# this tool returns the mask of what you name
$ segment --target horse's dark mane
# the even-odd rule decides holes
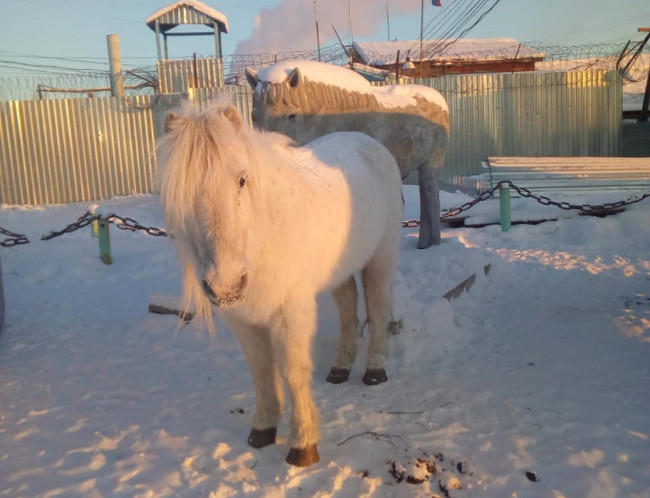
[[[333,109],[338,110],[342,109],[379,110],[381,106],[373,94],[353,91],[340,87],[312,81],[305,77],[299,86],[293,87],[286,83],[265,83],[260,94],[261,100],[264,105],[275,105],[279,103],[300,109],[304,113],[315,113],[327,109]]]

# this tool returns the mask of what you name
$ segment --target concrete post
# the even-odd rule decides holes
[[[111,95],[114,97],[124,97],[125,94],[124,89],[124,79],[122,71],[121,52],[120,54],[119,37],[115,34],[107,34],[107,40],[109,60],[110,74]]]

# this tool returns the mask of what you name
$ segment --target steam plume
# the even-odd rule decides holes
[[[282,0],[276,8],[261,10],[256,18],[252,36],[236,45],[235,53],[240,55],[314,50],[316,46],[314,7],[314,0]],[[324,45],[336,39],[331,26],[333,25],[343,37],[351,26],[354,36],[368,36],[386,27],[386,2],[379,0],[321,0],[316,2],[316,10],[320,31],[320,43]],[[388,7],[391,16],[415,11],[420,8],[420,0],[388,0]]]

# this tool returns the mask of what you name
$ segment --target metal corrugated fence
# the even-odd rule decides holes
[[[156,137],[160,136],[165,113],[187,97],[201,105],[225,91],[234,94],[233,100],[246,117],[250,116],[251,102],[250,89],[243,87],[227,87],[223,89],[197,89],[185,95],[161,96],[143,96],[119,98],[66,99],[0,102],[0,203],[16,205],[54,204],[86,201],[139,193],[152,193],[155,188],[154,176],[155,162],[154,152]]]
[[[165,112],[179,103],[183,95],[116,98],[73,99],[0,102],[0,204],[44,204],[86,201],[123,195],[154,192],[155,137],[160,136]],[[437,88],[446,98],[450,108],[451,134],[443,180],[453,182],[459,177],[481,173],[480,161],[489,155],[549,156],[614,156],[619,154],[621,138],[622,78],[617,71],[586,71],[585,72],[454,75],[419,82]],[[251,96],[248,87],[226,87],[245,117],[250,118]],[[193,88],[185,95],[201,106],[224,90],[213,88]]]
[[[160,60],[158,63],[158,72],[160,87],[160,92],[164,94],[185,92],[190,89],[207,88],[218,88],[223,87],[223,68],[221,59],[212,57],[210,58],[200,58],[176,60]]]
[[[620,154],[622,102],[622,77],[617,71],[583,71],[579,72],[529,72],[448,76],[421,81],[439,90],[446,99],[450,110],[451,132],[443,179],[453,182],[455,177],[481,173],[480,161],[489,155],[515,156],[615,156]]]

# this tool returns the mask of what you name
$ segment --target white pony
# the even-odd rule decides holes
[[[365,294],[370,336],[364,382],[371,385],[386,381],[385,363],[387,332],[391,306],[391,283],[398,259],[402,206],[400,173],[394,159],[382,144],[359,132],[340,132],[323,137],[303,147],[294,147],[285,136],[255,130],[243,123],[239,112],[225,99],[220,99],[201,113],[188,104],[167,116],[166,131],[157,151],[161,174],[161,197],[167,226],[175,238],[185,271],[185,292],[206,318],[214,309],[237,336],[246,357],[255,384],[256,402],[248,443],[257,448],[274,443],[283,405],[283,385],[288,389],[291,405],[291,430],[288,463],[305,467],[319,460],[316,444],[319,438],[317,412],[310,390],[312,367],[310,347],[317,323],[316,295],[323,290],[332,288],[340,315],[340,344],[328,381],[336,383],[346,381],[355,356],[359,321],[357,317],[357,290],[353,273],[360,271]]]

